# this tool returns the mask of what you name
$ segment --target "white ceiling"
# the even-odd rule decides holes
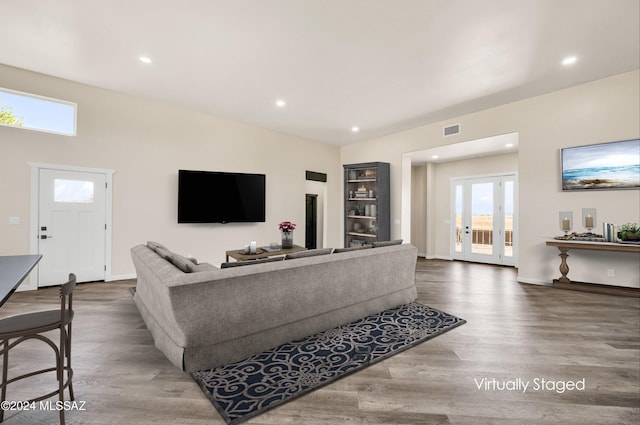
[[[455,117],[472,112],[640,68],[639,0],[209,0],[22,0],[5,2],[0,7],[0,63],[122,92],[158,100],[325,143],[344,145]],[[570,54],[579,58],[573,66],[563,67],[559,62]],[[153,59],[150,65],[138,61],[141,54]],[[274,106],[278,98],[287,100],[284,109]],[[352,125],[361,128],[357,134],[350,131]]]
[[[428,149],[407,153],[411,159],[411,163],[414,165],[429,163],[439,163],[462,159],[477,158],[492,155],[507,154],[517,152],[519,148],[519,133],[510,133],[501,135],[440,146]]]

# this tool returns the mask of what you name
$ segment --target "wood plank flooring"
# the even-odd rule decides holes
[[[640,424],[640,299],[563,290],[517,283],[515,269],[459,262],[419,260],[416,278],[420,302],[466,319],[466,324],[418,346],[250,420],[246,424],[325,424],[510,424]],[[140,425],[188,425],[225,424],[190,376],[172,366],[154,346],[128,290],[136,281],[80,284],[74,295],[75,315],[73,341],[74,388],[77,401],[84,401],[84,410],[67,411],[67,423],[93,425],[131,424]],[[0,310],[0,317],[58,306],[57,287],[15,294]],[[53,356],[42,343],[29,342],[11,352],[10,375],[14,376],[35,362],[53,363]],[[30,412],[5,412],[5,424],[58,424],[57,412],[38,409]],[[24,400],[54,380],[52,375],[9,386],[9,400]],[[583,381],[586,388],[561,391],[560,383]],[[555,387],[532,388],[543,380],[555,383]],[[530,386],[524,392],[521,385],[528,381]],[[521,386],[502,390],[503,385]]]

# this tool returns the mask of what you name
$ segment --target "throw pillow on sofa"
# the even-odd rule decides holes
[[[156,252],[159,250],[157,249],[162,249],[167,250],[167,248],[163,245],[159,243],[152,241],[147,241],[147,247],[151,249]]]
[[[168,249],[159,247],[158,249],[157,247],[156,253],[162,258],[168,261],[170,261],[172,254]]]
[[[179,269],[185,273],[190,273],[196,271],[196,265],[192,261],[181,255],[174,253],[173,252],[168,260]]]

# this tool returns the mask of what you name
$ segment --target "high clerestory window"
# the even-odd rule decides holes
[[[76,118],[77,104],[61,100],[0,88],[0,125],[72,136],[76,136]]]

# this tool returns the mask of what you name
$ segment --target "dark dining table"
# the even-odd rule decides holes
[[[4,256],[0,256],[0,307],[4,304],[42,258],[40,253],[35,255],[26,255]]]

